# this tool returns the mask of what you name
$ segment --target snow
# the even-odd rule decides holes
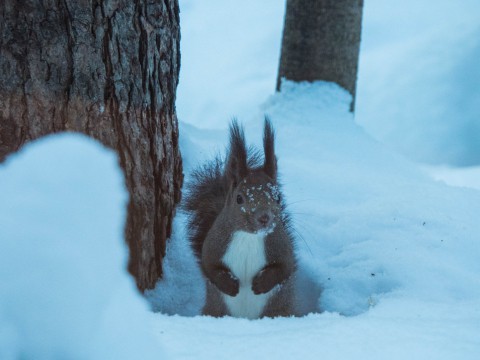
[[[160,347],[147,329],[150,321],[145,303],[135,291],[134,282],[126,273],[127,250],[123,238],[127,196],[116,156],[92,140],[80,135],[66,134],[59,136],[51,136],[30,144],[0,166],[0,188],[2,192],[0,207],[0,359],[50,359],[54,358],[71,359],[133,359],[140,350],[145,355],[141,358],[157,358]]]
[[[282,94],[273,94],[279,54],[284,2],[271,0],[234,2],[181,0],[182,42],[182,66],[177,106],[180,122],[180,140],[186,182],[195,167],[226,149],[228,121],[235,115],[245,125],[247,142],[260,146],[264,113],[270,116],[277,133],[276,149],[283,190],[295,228],[297,257],[299,261],[298,289],[304,317],[253,320],[199,316],[206,295],[202,275],[186,240],[186,215],[179,212],[174,221],[174,233],[167,246],[163,279],[145,296],[153,312],[148,312],[126,270],[126,250],[123,239],[126,195],[116,158],[96,142],[74,134],[49,137],[29,145],[0,166],[0,358],[116,358],[176,358],[381,359],[477,359],[480,355],[480,222],[480,192],[471,188],[450,186],[431,178],[447,180],[449,184],[479,187],[477,168],[449,169],[453,166],[478,164],[478,68],[475,63],[478,46],[479,1],[465,0],[461,6],[448,0],[398,3],[374,0],[365,3],[364,26],[355,119],[348,111],[350,97],[344,90],[331,83],[296,84],[285,81]],[[430,163],[420,167],[411,160]]]
[[[184,214],[181,213],[176,215],[174,221],[175,241],[170,241],[167,243],[166,252],[169,255],[164,258],[163,267],[166,270],[161,281],[157,283],[155,290],[146,290],[145,295],[151,305],[153,311],[160,312],[171,315],[194,316],[200,314],[205,299],[206,291],[203,278],[195,258],[187,241],[183,241],[187,238],[186,227],[186,219]]]
[[[453,186],[474,188],[475,189],[480,190],[480,166],[472,167],[464,167],[456,168],[449,166],[431,166],[425,165],[421,168],[436,180],[441,181],[445,183]]]
[[[472,322],[470,311],[459,308],[455,316],[448,316],[452,309],[434,304],[419,306],[402,301],[400,309],[394,301],[388,306],[380,305],[374,312],[351,318],[341,316],[333,313],[313,314],[301,319],[268,319],[251,321],[243,319],[231,319],[166,317],[156,323],[156,329],[159,339],[165,346],[165,350],[172,359],[224,358],[233,359],[259,358],[286,359],[298,358],[305,359],[406,359],[423,359],[427,358],[440,359],[478,359],[478,323]],[[437,318],[440,311],[447,315],[441,319]],[[458,337],[463,341],[457,342]]]
[[[177,109],[180,120],[206,128],[225,127],[225,121],[235,115],[242,119],[247,115],[274,91],[280,51],[285,2],[276,0],[248,0],[229,2],[218,0],[197,1],[193,0],[180,0],[180,12],[182,39],[180,44],[182,59],[180,78],[177,94]]]
[[[378,139],[415,160],[437,165],[471,166],[480,164],[480,69],[477,62],[480,57],[480,3],[476,0],[465,0],[460,3],[446,0],[432,2],[410,0],[399,2],[372,0],[365,3],[364,22],[358,84],[357,121]]]

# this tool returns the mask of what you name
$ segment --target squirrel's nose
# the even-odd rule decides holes
[[[260,212],[262,213],[258,214],[256,218],[259,225],[264,228],[268,227],[271,224],[272,218],[271,214],[267,213],[269,212]]]

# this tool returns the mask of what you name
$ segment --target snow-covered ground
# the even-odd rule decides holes
[[[182,67],[177,107],[180,119],[180,138],[187,182],[193,168],[226,148],[228,122],[234,114],[245,124],[247,141],[259,145],[264,114],[269,114],[277,132],[277,153],[284,192],[296,229],[303,308],[315,312],[305,317],[254,320],[226,318],[220,319],[199,316],[205,294],[202,278],[185,238],[185,215],[177,215],[165,262],[165,278],[147,296],[155,312],[148,312],[125,269],[126,249],[121,236],[125,213],[125,192],[115,157],[93,141],[74,135],[51,137],[32,144],[0,166],[0,358],[100,358],[203,358],[410,359],[477,359],[480,355],[480,190],[448,186],[431,178],[427,172],[456,184],[477,186],[476,169],[458,170],[471,175],[455,179],[452,172],[431,164],[478,164],[478,84],[474,56],[480,3],[466,0],[460,5],[445,0],[416,2],[366,1],[356,120],[348,111],[349,95],[333,83],[299,84],[286,83],[282,94],[273,94],[279,52],[284,2],[275,0],[234,2],[181,0],[182,42]],[[404,157],[430,162],[427,170]]]

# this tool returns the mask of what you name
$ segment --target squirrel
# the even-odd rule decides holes
[[[195,254],[199,260],[202,271],[206,279],[207,295],[202,314],[218,317],[229,316],[253,319],[264,317],[291,316],[295,313],[294,283],[296,267],[296,260],[294,252],[294,240],[289,219],[277,179],[277,161],[274,150],[274,131],[270,120],[265,116],[263,141],[264,153],[263,165],[258,151],[252,148],[247,151],[243,127],[234,119],[230,125],[230,142],[225,162],[219,156],[193,172],[193,180],[188,187],[184,208],[190,214],[188,226],[190,230],[189,239]]]

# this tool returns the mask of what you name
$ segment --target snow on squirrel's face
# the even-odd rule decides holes
[[[237,230],[241,230],[252,233],[264,232],[268,234],[274,229],[280,219],[281,209],[281,200],[279,188],[275,182],[267,175],[262,170],[257,171],[253,171],[234,188],[230,197],[230,201],[225,210],[229,212]]]

